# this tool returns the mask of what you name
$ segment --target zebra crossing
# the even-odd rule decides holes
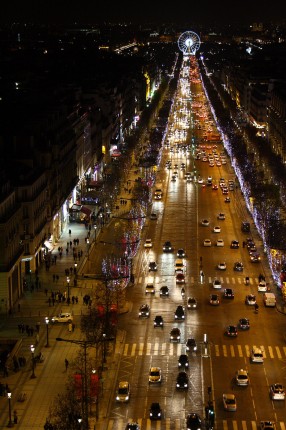
[[[238,277],[240,276],[224,276],[226,277],[217,276],[215,277],[205,277],[205,283],[213,284],[214,279],[218,279],[224,285],[245,285],[245,276]],[[159,285],[168,282],[172,278],[174,278],[174,275],[166,276],[155,276],[151,274],[148,276],[142,276],[138,278],[138,283],[144,285],[151,281],[150,280],[151,278],[155,285]],[[188,276],[186,273],[186,279],[189,284],[194,284],[201,283],[201,279],[198,277]],[[258,285],[259,283],[258,278],[253,278],[249,277],[249,285]]]
[[[212,357],[238,358],[249,357],[252,347],[255,346],[259,347],[263,351],[264,359],[286,359],[286,346],[267,346],[261,345],[221,344],[215,344],[209,343],[210,352]],[[139,343],[125,344],[122,355],[125,356],[165,356],[178,356],[183,353],[185,353],[185,345],[182,343],[163,343],[155,342]],[[202,342],[201,347],[203,348],[204,344]],[[198,349],[198,353],[200,353],[200,349]]]
[[[156,421],[154,422],[149,419],[141,418],[135,419],[137,418],[131,419],[132,418],[124,420],[125,419],[108,419],[107,430],[125,430],[127,422],[136,422],[140,426],[140,430],[180,430],[186,427],[184,419],[177,419],[163,418],[162,421]],[[260,424],[255,421],[237,420],[216,420],[215,425],[215,429],[222,430],[260,430]],[[286,425],[284,421],[279,421],[281,422],[276,422],[276,430],[286,430]]]

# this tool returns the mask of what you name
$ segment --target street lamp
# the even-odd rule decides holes
[[[35,371],[35,360],[34,355],[35,349],[34,345],[32,345],[30,346],[32,357],[32,372],[31,379],[32,379],[36,378]]]
[[[74,275],[76,279],[77,273],[77,263],[74,263]]]
[[[45,318],[46,328],[46,347],[49,347],[49,323],[50,321],[48,317]]]
[[[13,424],[11,414],[11,400],[12,394],[10,390],[9,392],[7,392],[8,401],[9,409],[9,421],[7,427],[13,427]]]
[[[103,346],[102,350],[103,354],[103,358],[102,369],[104,368],[104,363],[106,363],[106,335],[105,333],[101,336],[103,336]]]
[[[70,278],[71,277],[67,276],[67,280],[68,294],[68,298],[67,296],[68,300],[68,304],[69,304],[70,292],[69,288],[70,284]]]

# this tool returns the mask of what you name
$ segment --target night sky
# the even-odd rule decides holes
[[[155,0],[139,0],[135,1],[127,0],[54,0],[2,0],[1,5],[0,22],[8,24],[12,22],[21,22],[58,24],[65,23],[96,23],[107,22],[146,23],[150,22],[157,23],[174,23],[183,24],[187,23],[210,24],[216,23],[227,24],[247,24],[255,22],[281,22],[282,19],[286,20],[286,2],[281,0],[272,0],[271,2],[264,0],[191,0],[171,1]]]

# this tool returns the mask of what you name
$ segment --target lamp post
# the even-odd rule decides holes
[[[102,362],[102,370],[104,367],[104,363],[106,363],[106,335],[107,334],[103,333],[103,346],[102,351],[103,355]]]
[[[77,276],[77,263],[74,263],[74,275],[76,279]]]
[[[11,427],[9,428],[13,427],[13,425],[11,413],[11,400],[12,394],[10,390],[9,392],[7,392],[8,401],[9,409],[9,421],[7,427]]]
[[[67,297],[68,299],[68,303],[69,305],[70,291],[69,289],[70,285],[70,278],[71,277],[67,276],[67,281],[68,293]]]
[[[96,236],[97,230],[97,226],[98,225],[94,224],[94,241],[96,244]]]
[[[30,346],[32,357],[32,372],[31,379],[32,379],[36,378],[35,371],[35,359],[34,355],[35,349],[34,345],[32,345]]]
[[[48,317],[45,318],[46,328],[46,347],[49,347],[49,323],[50,321]]]

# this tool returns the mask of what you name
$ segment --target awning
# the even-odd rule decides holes
[[[90,216],[90,215],[92,211],[92,210],[86,207],[87,206],[82,206],[80,210],[81,212],[88,216]]]
[[[51,251],[52,251],[54,247],[53,246],[50,242],[46,240],[44,243],[45,246]]]

